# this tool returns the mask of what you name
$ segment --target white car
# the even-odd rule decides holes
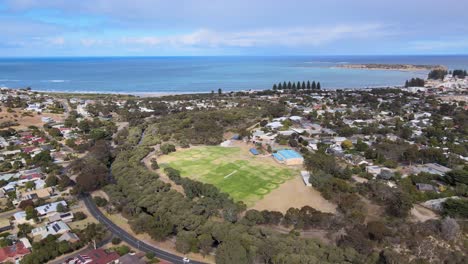
[[[183,263],[189,263],[190,261],[191,260],[186,257],[183,258]]]

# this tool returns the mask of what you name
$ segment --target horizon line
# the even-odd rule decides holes
[[[450,53],[446,54],[341,54],[333,55],[335,54],[312,55],[303,54],[301,55],[294,54],[290,55],[285,54],[285,55],[224,55],[89,55],[67,56],[0,56],[0,59],[27,59],[66,58],[157,58],[186,57],[354,57],[360,56],[365,57],[369,57],[384,56],[389,57],[410,56],[414,57],[429,56],[437,57],[444,56],[468,56],[468,54],[453,54]]]

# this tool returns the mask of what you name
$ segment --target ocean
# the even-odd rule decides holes
[[[323,89],[381,87],[403,85],[405,80],[415,77],[426,78],[427,71],[411,71],[366,70],[337,68],[339,64],[352,63],[443,64],[452,69],[468,69],[468,55],[451,56],[314,56],[228,57],[98,57],[50,58],[0,58],[0,87],[19,88],[30,87],[34,90],[42,91],[69,92],[131,93],[132,94],[209,92],[220,88],[224,91],[255,90],[270,89],[275,82],[320,81]]]

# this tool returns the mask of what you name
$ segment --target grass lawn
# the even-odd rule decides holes
[[[272,190],[276,188],[287,180],[292,178],[299,173],[297,170],[291,169],[276,163],[269,157],[255,157],[245,150],[237,147],[230,147],[204,146],[202,147],[195,147],[185,150],[178,151],[165,156],[160,157],[158,161],[162,167],[166,166],[170,166],[180,171],[182,176],[187,177],[217,186],[223,192],[228,193],[235,201],[243,201],[249,206],[261,199]]]

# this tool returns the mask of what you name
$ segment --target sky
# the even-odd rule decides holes
[[[0,57],[104,56],[195,56],[228,55],[337,55],[468,54],[468,1],[464,0],[268,0],[63,0],[0,0]]]

